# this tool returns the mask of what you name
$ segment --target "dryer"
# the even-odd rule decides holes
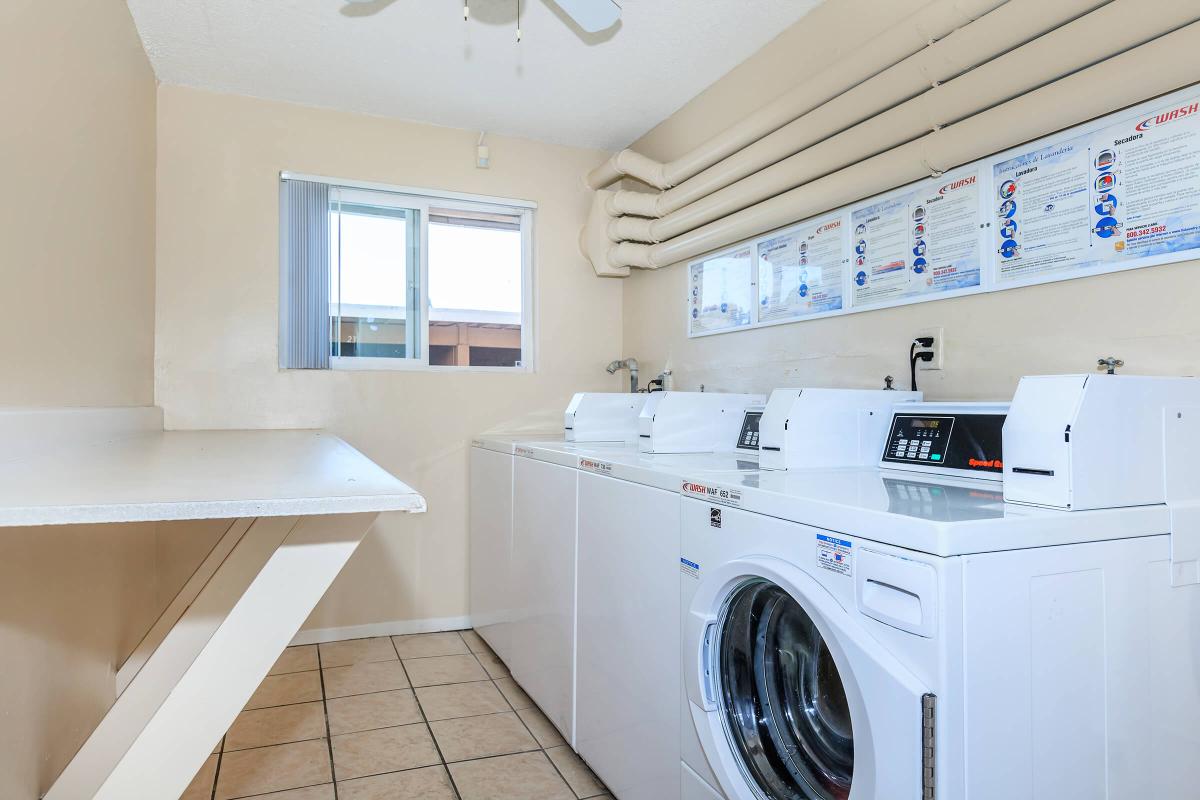
[[[891,800],[1140,797],[1168,800],[1192,799],[1199,784],[1200,657],[1195,622],[1200,611],[1200,581],[1188,581],[1194,534],[1195,469],[1175,451],[1200,440],[1200,380],[1184,386],[1166,379],[1099,388],[1108,376],[1077,376],[1053,387],[1073,396],[1055,405],[1035,401],[1025,378],[1004,428],[1003,463],[1050,470],[1034,457],[1058,451],[1050,440],[1010,445],[1010,432],[1042,432],[1060,442],[1071,419],[1072,453],[1102,452],[1105,433],[1126,425],[1141,433],[1112,455],[1130,470],[1165,476],[1157,493],[1116,495],[1120,507],[1069,511],[1004,501],[1005,485],[993,479],[904,472],[893,468],[747,475],[731,481],[699,480],[683,501],[683,557],[691,567],[680,579],[685,716],[697,736],[682,751],[683,796],[755,800]],[[1045,498],[1090,496],[1079,483],[1091,468],[1072,460],[1068,488],[1055,495],[1038,483],[1020,495],[1049,506]],[[1066,408],[1066,418],[1043,419]]]

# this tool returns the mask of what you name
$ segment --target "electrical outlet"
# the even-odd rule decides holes
[[[918,370],[942,370],[945,345],[944,331],[942,327],[919,329],[913,338],[926,337],[933,337],[934,341],[932,348],[922,348],[918,347],[917,352],[921,352],[925,350],[932,350],[934,357],[929,361],[917,361]]]

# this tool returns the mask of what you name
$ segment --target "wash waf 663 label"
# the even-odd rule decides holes
[[[579,461],[579,469],[603,475],[612,475],[613,467],[612,463],[582,457]]]
[[[742,501],[742,494],[740,489],[710,485],[692,481],[682,481],[681,492],[686,496],[736,507],[740,506]]]

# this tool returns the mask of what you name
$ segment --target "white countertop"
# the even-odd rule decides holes
[[[300,430],[267,430],[263,431],[233,431],[143,432],[76,444],[58,442],[43,450],[0,462],[0,527],[65,524],[305,515],[393,511],[420,512],[426,509],[423,497],[337,437],[324,432]]]

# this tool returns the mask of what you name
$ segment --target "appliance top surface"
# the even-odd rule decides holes
[[[675,492],[680,491],[686,475],[745,475],[760,470],[757,454],[733,452],[717,453],[685,454],[623,454],[607,460],[611,465],[611,474],[617,478],[637,483],[652,485]]]
[[[873,468],[844,469],[733,473],[689,473],[683,492],[688,496],[939,556],[951,556],[1165,534],[1171,529],[1165,504],[1093,511],[1061,511],[1003,502],[1002,486],[996,482],[949,478]]]
[[[472,446],[509,454],[514,453],[517,445],[533,442],[541,444],[552,444],[564,442],[563,432],[559,431],[484,434],[479,434],[473,437],[471,442]]]
[[[757,455],[737,452],[685,454],[651,454],[640,452],[636,445],[606,445],[602,443],[533,444],[529,446],[530,457],[577,468],[581,470],[679,493],[686,475],[709,474],[743,474],[759,470]]]

